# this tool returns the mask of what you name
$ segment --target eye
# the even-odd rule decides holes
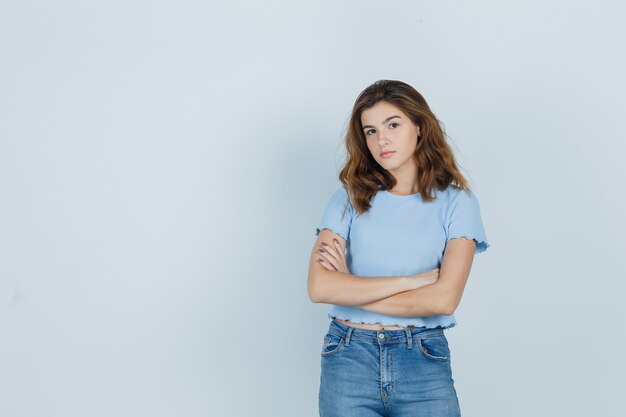
[[[390,126],[395,125],[399,126],[399,124],[395,122],[392,122],[390,125]]]
[[[371,130],[366,131],[366,136],[369,136],[369,132],[374,131],[376,130],[373,129],[369,129]]]

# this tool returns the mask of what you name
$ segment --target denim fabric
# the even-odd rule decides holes
[[[451,356],[444,330],[440,328],[407,328],[403,330],[369,330],[354,328],[332,320],[323,341],[321,352],[321,371],[319,397],[319,417],[372,417],[376,416],[399,417],[461,417],[460,409],[451,370]]]

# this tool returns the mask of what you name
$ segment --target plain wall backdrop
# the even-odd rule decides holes
[[[446,332],[451,346],[453,376],[464,417],[626,415],[624,333],[626,199],[624,195],[626,140],[623,128],[626,90],[624,3],[616,1],[272,1],[0,1],[0,415],[8,417],[141,416],[317,416],[320,355],[330,305],[310,303],[306,289],[306,275],[316,227],[331,193],[340,185],[336,177],[345,156],[342,139],[354,101],[363,88],[380,79],[404,80],[422,93],[445,128],[459,162],[479,199],[490,250],[477,256],[457,315],[458,326]]]

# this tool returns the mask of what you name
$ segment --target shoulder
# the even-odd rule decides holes
[[[348,193],[344,185],[343,185],[338,188],[332,193],[331,198],[341,199],[346,201],[349,200],[348,195]]]
[[[347,190],[344,185],[342,185],[336,189],[331,195],[329,201],[329,205],[335,207],[349,210],[351,213],[353,210],[353,206],[351,201]]]
[[[342,204],[341,205],[345,204],[349,202],[349,199],[347,191],[344,186],[341,186],[333,191],[330,196],[329,200],[329,204],[338,205]]]
[[[445,196],[444,202],[445,202],[446,211],[449,215],[456,212],[462,211],[469,211],[471,212],[481,210],[477,196],[472,191],[453,185],[451,185],[443,192]]]
[[[473,200],[477,200],[476,195],[471,191],[457,186],[451,183],[442,193],[450,203],[457,203],[468,202]]]

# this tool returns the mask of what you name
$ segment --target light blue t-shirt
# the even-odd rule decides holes
[[[451,238],[466,237],[477,241],[475,253],[481,253],[489,247],[482,222],[478,200],[472,192],[450,184],[444,191],[433,189],[434,201],[424,202],[420,194],[398,195],[382,190],[377,192],[370,202],[372,207],[365,213],[358,214],[348,198],[348,194],[344,186],[335,191],[330,198],[316,233],[316,237],[321,230],[327,228],[346,239],[346,263],[351,274],[365,277],[410,275],[440,267],[446,242]],[[329,319],[336,317],[356,323],[379,323],[386,325],[451,328],[456,325],[454,314],[446,315],[402,317],[379,314],[353,306],[333,305],[328,314]]]

